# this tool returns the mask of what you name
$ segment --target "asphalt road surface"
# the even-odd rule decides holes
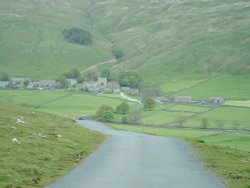
[[[130,132],[114,130],[100,123],[85,120],[83,121],[78,121],[79,124],[90,129],[98,131],[110,136],[93,154],[92,154],[76,168],[54,183],[50,185],[46,186],[46,188],[226,188],[226,186],[216,177],[205,170],[202,165],[193,152],[190,146],[183,141],[175,138],[161,137],[153,136]]]

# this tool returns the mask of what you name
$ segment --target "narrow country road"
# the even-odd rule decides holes
[[[159,137],[124,131],[120,131],[114,130],[100,123],[85,120],[83,121],[78,121],[79,124],[90,129],[98,131],[109,136],[109,138],[92,154],[76,168],[56,182],[44,188],[226,188],[226,186],[216,177],[204,170],[200,162],[195,155],[190,147],[185,142],[175,138]]]

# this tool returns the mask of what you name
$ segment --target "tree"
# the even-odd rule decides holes
[[[140,88],[140,87],[142,83],[142,79],[137,73],[133,72],[122,72],[119,76],[118,80],[119,80],[120,85],[124,87],[139,88]]]
[[[176,118],[176,121],[179,127],[182,127],[185,121],[185,118],[182,116],[180,116]]]
[[[121,120],[123,124],[124,122],[124,124],[128,123],[128,120],[126,116],[123,116]]]
[[[79,70],[75,68],[76,69],[73,69],[70,71],[62,74],[63,77],[71,79],[79,79],[80,77],[80,71]]]
[[[155,108],[156,104],[155,100],[151,97],[146,98],[143,102],[143,105],[144,109],[151,110]]]
[[[29,85],[30,81],[29,80],[25,80],[24,82],[24,86],[27,87]]]
[[[115,49],[113,50],[112,51],[112,52],[114,56],[117,60],[121,60],[124,55],[122,51],[120,50]]]
[[[115,76],[113,72],[108,68],[104,69],[101,71],[101,76],[107,78],[108,81],[112,81],[115,80]]]
[[[117,105],[116,110],[115,109],[116,113],[120,114],[124,114],[128,113],[129,109],[130,108],[128,103],[126,102],[122,102],[121,104]]]
[[[157,85],[156,86],[146,87],[148,88],[143,88],[140,93],[141,93],[142,98],[145,99],[149,97],[163,96],[162,95],[161,87]]]
[[[127,117],[127,121],[130,123],[135,123],[139,122],[139,121],[141,118],[141,109],[137,107],[131,109],[130,110]]]
[[[8,74],[4,72],[0,72],[0,81],[9,81],[10,79]]]
[[[68,87],[68,83],[65,77],[61,76],[56,80],[63,86],[61,87],[67,88]]]
[[[201,122],[201,128],[207,129],[205,128],[207,128],[209,124],[207,118],[203,118]]]
[[[114,111],[112,107],[113,106],[103,105],[100,107],[99,108],[96,113],[96,119],[100,121],[107,122],[112,122],[112,121],[114,118]]]
[[[72,28],[68,29],[64,29],[62,33],[64,37],[67,41],[71,43],[75,43],[83,45],[91,45],[92,43],[91,34],[87,31],[83,29],[79,28]]]
[[[216,120],[216,123],[219,129],[223,129],[224,125],[224,122],[221,120]]]

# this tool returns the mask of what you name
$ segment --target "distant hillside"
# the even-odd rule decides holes
[[[250,2],[245,0],[222,0],[218,1],[208,0],[201,1],[193,0],[153,0],[149,1],[137,0],[120,1],[116,0],[111,1],[95,0],[76,0],[72,1],[60,0],[55,1],[43,0],[31,1],[25,0],[12,2],[0,0],[1,5],[0,14],[0,49],[0,68],[13,75],[27,75],[37,77],[51,77],[71,68],[76,67],[83,69],[93,65],[113,58],[112,49],[116,49],[122,51],[124,55],[123,60],[112,68],[118,71],[129,69],[139,71],[147,82],[162,82],[171,75],[180,74],[203,74],[224,73],[243,74],[250,73],[250,10]],[[90,32],[93,37],[93,46],[82,46],[66,42],[62,35],[63,28],[80,27]]]

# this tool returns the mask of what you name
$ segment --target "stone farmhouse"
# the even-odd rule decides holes
[[[77,83],[77,79],[67,79],[68,84],[72,86],[77,85],[78,81]]]
[[[216,105],[220,105],[224,104],[225,101],[224,98],[220,97],[210,97],[209,99],[208,97],[207,103],[209,104]]]
[[[109,94],[114,93],[118,93],[123,92],[124,94],[133,95],[137,95],[139,94],[139,90],[138,89],[134,89],[129,87],[120,87],[120,84],[117,82],[109,82],[108,83],[107,78],[103,77],[99,77],[96,82],[94,81],[85,81],[83,85],[83,90],[94,94],[103,93]]]
[[[0,81],[0,89],[5,89],[9,87],[10,85],[10,81]]]
[[[178,103],[191,103],[192,101],[192,97],[190,96],[174,96],[174,101]]]
[[[58,89],[62,88],[62,86],[59,82],[52,80],[42,80],[38,81],[30,82],[27,87],[27,89]]]
[[[28,78],[12,78],[10,82],[11,86],[15,88],[24,88],[25,87],[25,83],[26,81],[30,81],[32,79]]]

